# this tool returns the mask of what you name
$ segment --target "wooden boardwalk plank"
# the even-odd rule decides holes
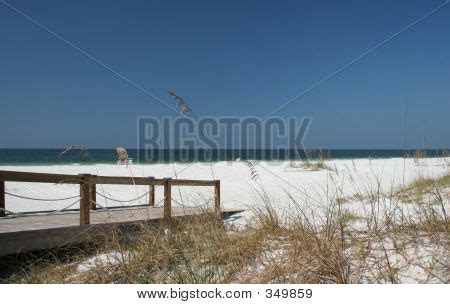
[[[147,205],[117,209],[99,209],[90,211],[90,225],[79,225],[79,211],[70,211],[54,214],[36,214],[13,218],[11,217],[0,218],[0,256],[33,250],[46,249],[81,243],[87,241],[112,228],[141,222],[156,221],[161,220],[164,216],[164,211],[163,207],[155,207]],[[187,208],[173,207],[172,212],[172,218],[194,215],[203,213],[205,209],[199,208]],[[244,210],[222,210],[222,215],[229,215],[241,212]]]
[[[25,251],[54,248],[54,247],[75,244],[94,238],[106,230],[110,230],[115,227],[120,227],[148,221],[155,221],[204,213],[204,208],[182,208],[178,207],[172,208],[171,190],[172,186],[214,186],[214,207],[207,211],[214,214],[219,220],[224,215],[237,213],[244,210],[221,210],[220,193],[220,180],[194,180],[145,177],[100,176],[88,174],[71,175],[27,172],[7,171],[0,170],[0,256]],[[54,213],[50,212],[44,213],[29,213],[16,216],[6,216],[5,182],[21,182],[80,184],[80,209]],[[97,209],[96,200],[97,193],[95,189],[97,184],[134,185],[145,185],[150,187],[149,200],[148,204],[144,205],[105,209]],[[164,185],[164,207],[154,207],[155,185]],[[23,198],[32,200],[37,198]]]

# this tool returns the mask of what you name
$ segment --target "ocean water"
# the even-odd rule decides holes
[[[227,161],[239,158],[243,160],[292,160],[305,159],[307,154],[303,151],[291,150],[269,150],[265,149],[233,150],[229,149],[215,150],[210,151],[206,150],[147,150],[128,149],[129,158],[133,158],[133,163],[161,163],[184,162]],[[114,149],[93,149],[89,150],[89,155],[83,155],[77,151],[72,151],[58,158],[58,154],[64,149],[0,149],[0,165],[47,165],[70,164],[116,164],[117,160],[117,155]],[[415,150],[361,149],[357,150],[345,149],[322,150],[323,159],[346,159],[371,158],[395,158],[402,157],[406,154],[413,155]],[[427,157],[438,157],[442,155],[442,150],[426,150]],[[320,153],[319,149],[314,151],[308,151],[308,157],[313,158],[320,158]]]

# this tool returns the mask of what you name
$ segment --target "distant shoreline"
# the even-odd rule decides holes
[[[308,149],[308,151],[289,149],[290,150],[260,149],[221,149],[211,150],[211,154],[204,149],[141,150],[133,149],[128,149],[128,154],[133,159],[135,164],[160,164],[183,163],[233,161],[235,159],[257,161],[287,161],[311,159],[340,160],[363,159],[367,158],[380,159],[402,158],[405,154],[412,158],[417,150],[411,149],[407,150],[397,149]],[[17,166],[26,165],[30,166],[51,165],[81,165],[104,164],[115,164],[117,160],[116,152],[112,149],[90,149],[89,151],[92,158],[88,159],[82,157],[76,152],[57,158],[62,149],[0,149],[0,166]],[[441,149],[421,150],[427,158],[442,157],[445,152]]]

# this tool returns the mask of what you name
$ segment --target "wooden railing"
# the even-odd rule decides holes
[[[201,180],[173,179],[169,178],[157,179],[153,177],[132,177],[110,176],[100,176],[88,174],[71,175],[59,174],[37,173],[9,171],[0,171],[0,217],[4,217],[6,208],[5,186],[5,182],[25,182],[44,183],[67,184],[80,184],[80,225],[86,225],[90,224],[90,210],[96,210],[96,184],[103,184],[126,185],[144,185],[149,186],[149,193],[148,206],[155,206],[155,186],[164,186],[164,218],[170,218],[172,214],[172,209],[171,186],[214,186],[214,211],[217,217],[221,217],[220,202],[220,180]]]

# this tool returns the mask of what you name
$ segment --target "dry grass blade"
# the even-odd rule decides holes
[[[129,163],[129,157],[127,152],[125,148],[121,146],[120,146],[116,148],[116,150],[118,157],[118,164],[123,165],[128,165]]]
[[[194,121],[197,125],[198,126],[197,118],[195,114],[182,98],[175,93],[175,92],[168,90],[169,95],[176,101],[176,105],[180,111],[182,115],[184,115]],[[215,179],[211,161],[212,156],[212,152],[210,147],[206,147],[206,152],[207,150],[211,171],[212,179]],[[197,128],[199,133],[204,137],[205,137],[201,128]]]
[[[193,111],[191,109],[186,103],[183,98],[182,98],[175,93],[175,92],[168,90],[169,95],[176,101],[176,106],[177,106],[181,113],[181,114],[192,117],[195,117],[195,115]]]
[[[255,165],[250,161],[247,160],[245,161],[250,171],[250,176],[252,181],[255,181],[259,179],[259,174],[257,170],[256,169]]]
[[[92,158],[87,148],[81,145],[74,145],[67,147],[65,150],[58,154],[58,158],[59,158],[68,153],[72,151],[79,151],[80,154],[82,158],[85,158],[92,159]]]
[[[444,147],[441,153],[441,155],[444,159],[450,157],[449,148],[448,149],[448,145],[447,141],[444,145]]]

